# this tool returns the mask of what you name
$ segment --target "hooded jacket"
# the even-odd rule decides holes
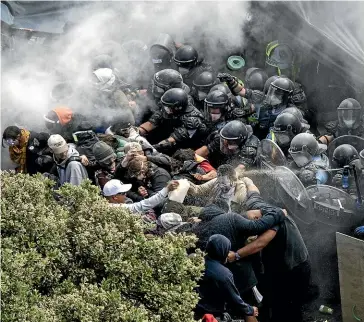
[[[210,237],[206,247],[207,255],[205,259],[205,273],[201,281],[200,280],[198,291],[200,298],[196,308],[197,318],[201,318],[205,314],[212,314],[216,317],[221,317],[226,310],[224,309],[227,303],[243,316],[248,315],[253,315],[253,308],[243,301],[234,283],[233,275],[230,270],[223,265],[225,262],[231,247],[231,243],[227,237],[217,234]]]
[[[66,183],[70,183],[73,185],[80,185],[83,180],[88,178],[87,170],[82,164],[82,163],[78,161],[74,161],[66,162],[72,157],[78,157],[79,155],[78,151],[75,148],[73,144],[69,144],[67,155],[66,159],[61,161],[59,164],[55,158],[53,159],[56,163],[59,181],[60,186]]]
[[[236,213],[226,213],[216,205],[210,205],[204,208],[201,215],[199,217],[203,220],[192,230],[198,237],[197,247],[203,250],[210,237],[215,234],[220,234],[228,238],[231,242],[231,250],[236,251],[244,246],[248,237],[260,234],[280,223],[285,219],[285,215],[281,209],[262,202],[259,208],[262,213],[262,217],[258,220],[249,220]],[[227,265],[234,275],[236,285],[241,295],[255,286],[257,282],[249,257],[247,257]]]

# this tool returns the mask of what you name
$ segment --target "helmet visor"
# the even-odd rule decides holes
[[[266,101],[270,106],[274,106],[282,104],[284,102],[285,96],[286,93],[282,90],[270,85],[268,92],[266,96]]]
[[[220,150],[223,154],[230,155],[236,154],[239,152],[240,140],[230,140],[220,137]]]
[[[338,114],[339,124],[344,127],[351,129],[357,128],[360,124],[361,109],[338,109]]]
[[[157,86],[153,81],[152,88],[152,93],[155,98],[161,98],[165,92],[165,89],[161,88],[163,87]]]
[[[274,129],[273,130],[275,140],[280,147],[283,148],[289,147],[291,141],[293,137],[291,132],[289,131],[278,131]]]
[[[308,164],[312,160],[312,156],[310,155],[308,151],[294,151],[294,152],[290,149],[289,148],[289,152],[297,166],[301,168]]]

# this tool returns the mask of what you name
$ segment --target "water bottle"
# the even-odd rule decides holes
[[[344,189],[348,189],[349,187],[349,167],[347,166],[345,166],[343,171],[342,180],[342,188]]]

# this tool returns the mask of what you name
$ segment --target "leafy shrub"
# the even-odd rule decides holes
[[[1,305],[2,321],[88,321],[169,321],[193,321],[192,311],[199,297],[193,290],[203,270],[203,259],[201,253],[194,257],[186,257],[186,248],[194,246],[195,238],[190,236],[166,236],[162,238],[144,236],[144,227],[138,217],[119,207],[111,207],[99,195],[97,188],[87,181],[78,187],[65,185],[57,193],[57,202],[55,199],[51,181],[41,176],[17,175],[2,172],[1,176],[2,272],[1,288],[2,292]]]

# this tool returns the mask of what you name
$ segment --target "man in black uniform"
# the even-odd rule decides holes
[[[191,89],[191,94],[194,100],[196,108],[197,108],[201,111],[203,110],[204,106],[204,101],[207,95],[212,87],[217,84],[218,81],[215,74],[209,71],[204,71],[196,77],[193,81],[192,90]]]
[[[230,104],[230,100],[227,94],[219,90],[210,91],[204,101],[204,113],[209,129],[209,133],[219,130],[229,121],[234,120],[239,120],[245,123],[244,112],[243,108],[235,107]]]
[[[154,43],[150,48],[150,57],[153,64],[155,72],[160,71],[164,69],[176,69],[177,67],[172,60],[175,52],[176,52],[176,45],[171,36],[168,34],[161,33],[158,37]]]
[[[338,115],[338,121],[328,122],[325,126],[327,133],[319,138],[320,142],[327,145],[335,138],[339,137],[343,135],[353,135],[358,136],[364,138],[364,122],[363,118],[364,110],[358,101],[352,98],[347,98],[341,102],[337,109]]]
[[[200,74],[204,71],[208,71],[212,72],[213,71],[212,67],[208,64],[203,62],[203,59],[199,58],[197,50],[191,46],[185,45],[179,48],[176,52],[173,59],[178,67],[178,69],[182,76],[185,83],[190,87],[192,87],[194,79]]]
[[[183,148],[197,148],[206,139],[207,130],[202,113],[197,110],[193,105],[189,104],[188,95],[183,89],[177,88],[173,88],[165,92],[161,99],[161,102],[163,109],[154,113],[150,119],[139,127],[140,134],[145,135],[154,130],[159,129],[159,140],[161,140],[158,144],[154,146],[157,150],[161,149],[172,154],[176,149]]]
[[[197,154],[203,157],[207,157],[212,165],[217,168],[220,164],[230,163],[237,166],[241,163],[247,167],[255,165],[257,150],[260,140],[252,134],[251,127],[246,125],[240,121],[235,120],[226,124],[222,129],[211,134],[207,140],[207,144],[196,150],[196,154]]]

